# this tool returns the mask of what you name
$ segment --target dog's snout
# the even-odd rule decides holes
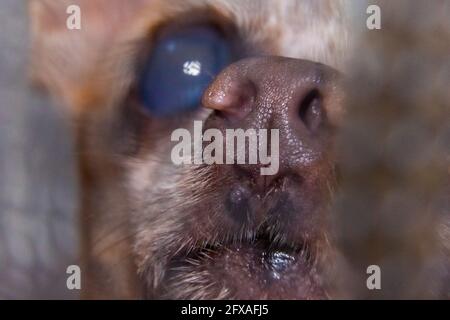
[[[210,125],[220,128],[265,129],[270,130],[274,129],[279,131],[279,156],[280,166],[277,175],[283,175],[287,172],[312,164],[327,143],[326,132],[329,127],[327,111],[338,99],[336,95],[336,86],[339,74],[333,69],[325,65],[305,60],[276,57],[259,57],[241,60],[225,69],[210,85],[203,95],[202,103],[204,107],[215,110],[215,118]],[[242,165],[251,172],[259,173],[253,166]]]
[[[250,113],[258,113],[263,123],[254,124],[270,126],[272,121],[274,125],[281,124],[293,127],[302,126],[313,132],[317,131],[324,120],[324,98],[329,96],[329,88],[333,88],[333,83],[337,78],[337,72],[324,65],[304,60],[274,57],[244,59],[225,69],[215,80],[204,93],[202,101],[204,107],[215,110],[229,122],[234,123],[245,120]]]
[[[272,212],[276,220],[289,221],[299,229],[313,223],[317,218],[308,218],[320,209],[319,199],[323,199],[328,179],[332,170],[329,159],[333,135],[328,112],[339,109],[338,73],[330,67],[310,61],[278,57],[259,57],[241,60],[231,65],[221,72],[205,91],[202,101],[204,107],[215,110],[205,124],[206,128],[215,128],[224,133],[229,129],[258,132],[264,131],[267,135],[266,146],[262,145],[260,140],[256,146],[259,161],[262,147],[271,157],[271,161],[277,161],[277,170],[267,175],[261,175],[261,168],[267,167],[267,163],[250,163],[252,148],[251,134],[244,136],[247,140],[244,149],[246,162],[239,162],[227,167],[225,175],[231,177],[229,195],[225,200],[233,216],[248,216],[253,212]],[[298,213],[293,217],[285,219],[291,209]],[[255,220],[266,219],[259,215],[259,219],[254,215]],[[277,135],[270,135],[273,130],[277,131]]]

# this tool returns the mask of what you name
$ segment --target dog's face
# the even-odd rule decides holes
[[[239,60],[221,72],[203,94],[202,105],[215,111],[209,114],[203,110],[179,121],[162,120],[157,133],[162,135],[152,146],[130,165],[131,178],[130,182],[135,224],[137,228],[136,249],[141,270],[156,296],[183,298],[317,298],[326,296],[322,268],[330,253],[327,211],[335,185],[333,146],[336,125],[332,117],[340,108],[341,96],[338,88],[339,74],[329,67],[305,60],[276,57],[258,57]],[[204,129],[214,129],[224,133],[230,129],[279,129],[279,169],[274,175],[261,175],[261,166],[257,164],[207,164],[174,166],[170,157],[174,143],[168,143],[172,131],[179,126],[191,129],[194,118],[206,119]]]
[[[167,1],[149,0],[119,1],[77,1],[82,10],[82,31],[64,30],[64,0],[55,5],[48,1],[33,1],[32,9],[36,19],[37,38],[34,74],[69,105],[76,121],[85,194],[84,206],[88,206],[94,225],[105,232],[108,219],[127,220],[126,238],[131,242],[132,253],[146,296],[173,298],[288,298],[324,298],[330,295],[327,277],[335,260],[328,209],[336,184],[334,138],[344,112],[340,84],[348,42],[347,8],[344,1],[327,0],[281,1]],[[261,164],[207,164],[175,165],[170,158],[175,142],[171,140],[172,131],[181,127],[193,131],[194,120],[204,121],[204,129],[216,129],[224,134],[227,129],[279,129],[279,165],[276,174],[260,175]]]

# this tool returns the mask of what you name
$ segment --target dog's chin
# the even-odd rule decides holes
[[[169,266],[159,289],[158,296],[162,298],[185,299],[264,299],[324,299],[328,298],[321,275],[321,265],[313,247],[307,243],[291,246],[275,244],[263,236],[259,236],[249,241],[237,241],[224,244],[217,244],[200,247],[185,253],[180,253],[169,262]]]

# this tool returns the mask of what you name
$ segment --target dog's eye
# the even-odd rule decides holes
[[[199,106],[202,94],[215,75],[231,62],[231,50],[229,42],[219,31],[214,28],[206,26],[196,26],[170,33],[159,38],[154,45],[150,58],[144,68],[139,85],[140,96],[143,104],[153,116],[168,116],[195,109]]]

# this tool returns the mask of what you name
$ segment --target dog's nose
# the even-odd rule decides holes
[[[330,135],[333,125],[330,117],[337,108],[340,100],[337,85],[339,77],[337,71],[325,65],[304,60],[278,57],[258,57],[241,60],[231,65],[221,72],[204,93],[202,101],[204,107],[215,110],[214,114],[208,119],[207,126],[223,130],[240,128],[246,130],[274,129],[278,130],[279,142],[279,168],[276,174],[265,176],[260,176],[260,164],[256,165],[242,164],[238,165],[238,169],[251,175],[260,184],[265,188],[280,177],[309,175],[304,171],[316,166],[324,150],[329,149]],[[269,138],[269,151],[271,142]],[[250,158],[246,153],[246,159]]]

